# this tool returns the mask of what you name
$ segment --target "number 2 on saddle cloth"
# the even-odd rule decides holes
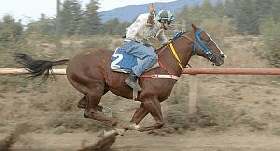
[[[111,69],[114,71],[120,72],[127,73],[131,72],[132,68],[137,65],[138,65],[138,61],[139,62],[142,60],[132,55],[126,53],[123,48],[118,47],[115,51],[111,58]],[[155,48],[153,46],[149,45],[153,50],[150,51],[153,51],[154,49]]]

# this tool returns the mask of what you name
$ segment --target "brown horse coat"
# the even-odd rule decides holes
[[[118,128],[133,129],[144,131],[156,129],[160,128],[164,125],[164,121],[160,103],[166,100],[169,96],[177,80],[170,78],[149,78],[150,75],[170,75],[178,77],[182,76],[182,69],[187,65],[189,60],[195,53],[206,58],[218,66],[224,64],[224,54],[217,45],[205,31],[198,28],[194,25],[192,25],[193,31],[189,33],[184,33],[172,41],[171,44],[163,46],[156,51],[158,55],[160,65],[160,68],[153,69],[145,72],[139,80],[142,90],[138,95],[137,100],[141,102],[141,104],[134,114],[130,122],[130,125],[123,127],[116,119],[99,115],[97,111],[101,111],[102,107],[98,105],[100,103],[101,97],[109,91],[119,96],[130,99],[133,97],[133,92],[131,88],[124,83],[127,74],[112,71],[110,67],[112,51],[99,50],[93,49],[89,53],[80,54],[71,59],[66,70],[67,77],[72,86],[85,95],[78,103],[78,107],[85,108],[84,116],[88,118],[110,123]],[[25,67],[30,69],[30,70],[34,77],[43,75],[43,71],[49,71],[54,65],[58,65],[65,62],[57,61],[44,61],[45,66],[42,68],[37,64],[32,66],[32,61],[28,60],[25,63]],[[138,125],[141,121],[149,112],[154,118],[156,122],[153,126],[141,127]],[[203,42],[207,48],[203,51],[203,47],[198,47]],[[195,52],[194,50],[194,45],[197,45]],[[210,52],[207,53],[208,48]]]

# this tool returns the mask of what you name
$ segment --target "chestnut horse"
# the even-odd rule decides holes
[[[117,119],[101,115],[96,111],[102,111],[102,107],[99,104],[102,96],[106,94],[109,91],[116,95],[129,99],[133,99],[133,90],[124,83],[127,74],[113,71],[110,67],[111,59],[113,51],[97,50],[75,56],[75,58],[56,61],[34,60],[26,54],[17,54],[16,57],[24,67],[28,69],[33,77],[43,76],[47,77],[53,66],[69,63],[66,70],[67,77],[72,86],[85,95],[78,103],[78,107],[85,109],[84,116],[87,118],[109,123],[118,128],[142,131],[146,131],[156,129],[160,129],[164,124],[164,120],[160,103],[166,100],[169,96],[173,87],[178,79],[182,75],[182,71],[192,56],[197,55],[201,56],[211,61],[214,65],[219,66],[223,64],[225,56],[222,51],[206,31],[192,24],[193,31],[187,33],[185,32],[178,32],[168,44],[164,45],[156,51],[158,58],[159,67],[146,71],[140,78],[139,83],[142,87],[142,91],[138,93],[136,100],[141,102],[140,106],[134,114],[131,120],[127,126],[122,126]],[[141,121],[149,112],[157,122],[153,125],[144,127],[140,127],[139,124]]]

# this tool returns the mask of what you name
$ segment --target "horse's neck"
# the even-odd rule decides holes
[[[184,66],[185,67],[187,66],[189,61],[194,54],[194,46],[195,36],[193,32],[191,32],[189,33],[185,35],[184,35],[177,40],[180,40],[180,55],[182,55],[181,60],[182,58],[182,63]]]
[[[187,65],[193,53],[192,54],[193,48],[193,42],[189,41],[188,39],[184,37],[181,37],[176,40],[172,42],[173,49],[173,53],[170,45],[164,46],[159,50],[158,51],[159,59],[168,71],[173,74],[177,76],[181,76],[182,72],[182,69],[180,65],[179,65],[180,63],[184,68]],[[181,62],[181,63],[176,59],[176,54]],[[188,35],[189,37],[191,36],[189,35]]]

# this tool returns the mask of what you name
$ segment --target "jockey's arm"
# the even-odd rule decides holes
[[[137,19],[136,18],[135,22],[130,25],[126,30],[126,38],[131,40],[135,40],[133,39],[135,38],[137,33],[139,32],[142,27],[142,26],[146,24],[146,19],[145,21],[142,15],[139,15]]]
[[[167,43],[168,43],[168,39],[166,37],[164,33],[164,31],[162,28],[161,31],[160,29],[156,35],[157,38],[159,42],[163,45]]]

